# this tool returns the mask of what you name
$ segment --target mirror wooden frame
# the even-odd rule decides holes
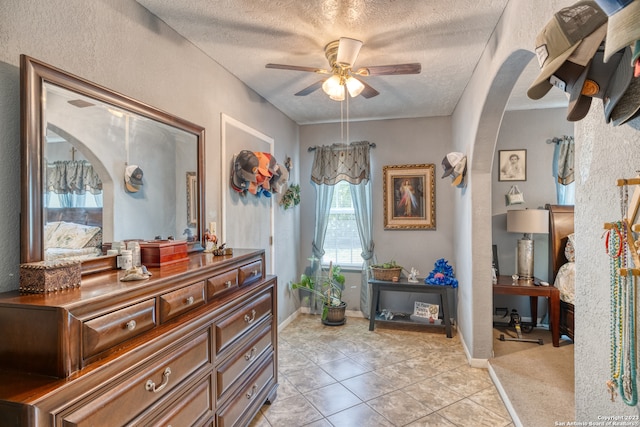
[[[22,264],[44,260],[44,245],[43,241],[44,219],[43,211],[44,147],[45,130],[43,124],[43,84],[47,82],[163,123],[197,136],[197,196],[196,201],[198,245],[203,243],[205,209],[204,204],[204,148],[205,128],[131,98],[56,68],[26,55],[21,55],[20,61],[21,109],[21,215],[20,219],[21,235],[20,259]],[[82,275],[116,268],[115,256],[105,256],[82,261]]]

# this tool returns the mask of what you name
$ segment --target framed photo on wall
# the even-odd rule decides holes
[[[411,165],[383,166],[383,173],[384,189],[383,193],[384,203],[384,228],[389,230],[398,229],[436,229],[435,214],[435,169],[434,164],[418,164]]]
[[[499,181],[526,181],[526,149],[520,149],[516,150],[499,150],[499,167],[498,171],[499,175]]]
[[[197,177],[196,172],[186,172],[187,200],[187,221],[188,227],[196,227],[197,215],[197,209],[198,209],[196,200],[198,188]]]

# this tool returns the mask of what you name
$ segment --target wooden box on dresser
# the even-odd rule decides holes
[[[151,268],[152,277],[143,281],[120,281],[121,270],[83,276],[81,288],[47,294],[22,294],[17,291],[0,294],[0,418],[2,426],[103,426],[138,425],[161,426],[231,426],[248,424],[264,403],[275,400],[277,384],[277,284],[276,276],[266,276],[264,250],[234,250],[234,255],[219,257],[203,253],[191,254],[186,262],[166,268]]]

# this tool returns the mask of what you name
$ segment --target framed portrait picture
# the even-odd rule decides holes
[[[435,212],[435,171],[434,164],[419,164],[413,165],[383,166],[383,173],[384,189],[383,193],[384,203],[384,228],[389,230],[398,229],[436,229]]]
[[[196,172],[186,172],[187,200],[187,219],[188,227],[197,227],[197,209],[198,209],[196,200],[197,200],[198,189],[197,178]]]
[[[498,171],[499,177],[499,181],[526,181],[526,149],[520,149],[516,150],[499,150],[499,166]]]

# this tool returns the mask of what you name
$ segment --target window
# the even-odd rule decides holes
[[[353,204],[351,199],[350,184],[345,181],[342,181],[334,186],[334,192],[329,215],[330,216],[325,238],[324,246],[325,254],[322,260],[323,265],[328,265],[330,261],[342,267],[354,267],[361,268],[363,260],[361,254],[362,250],[360,242]]]

